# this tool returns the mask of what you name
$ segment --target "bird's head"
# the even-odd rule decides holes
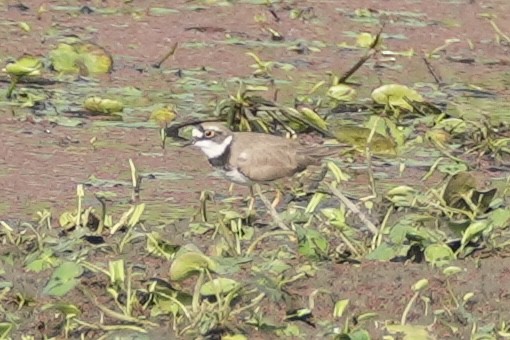
[[[225,152],[232,142],[233,138],[232,131],[220,124],[216,123],[202,123],[195,126],[192,131],[192,145],[198,146],[206,155],[209,159],[219,157]]]

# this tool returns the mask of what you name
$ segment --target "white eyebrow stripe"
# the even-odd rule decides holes
[[[193,128],[192,131],[192,137],[196,137],[200,138],[203,137],[203,132],[201,131],[197,128]]]

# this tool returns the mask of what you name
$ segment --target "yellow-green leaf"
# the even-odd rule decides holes
[[[208,296],[223,295],[227,294],[238,286],[240,284],[236,281],[228,278],[217,278],[202,285],[199,293],[203,296]]]
[[[113,59],[103,48],[97,45],[89,43],[76,42],[78,43],[68,44],[62,43],[58,45],[58,47],[50,52],[49,56],[53,67],[56,71],[64,73],[79,73],[83,67],[86,69],[87,73],[98,74],[110,73],[113,65]]]
[[[393,107],[397,107],[412,111],[413,108],[405,99],[418,102],[423,102],[423,97],[416,91],[404,85],[396,84],[388,84],[375,89],[372,93],[372,99],[377,103]]]
[[[325,120],[314,111],[308,108],[304,107],[305,108],[301,108],[300,112],[305,120],[321,128],[322,129],[327,130],[328,125]]]
[[[214,272],[218,267],[217,263],[199,251],[197,250],[190,250],[185,248],[181,248],[177,254],[174,260],[171,265],[169,273],[170,279],[174,281],[180,281],[185,279],[195,274],[199,271],[205,269]]]
[[[339,101],[351,101],[356,97],[357,93],[355,89],[347,85],[343,84],[338,84],[330,87],[327,92],[327,95],[332,98]]]
[[[122,112],[124,107],[122,103],[116,100],[106,99],[100,98],[102,97],[91,97],[87,98],[84,102],[84,108],[93,113],[98,113],[109,114],[117,112]]]
[[[27,55],[22,57],[15,62],[6,65],[5,70],[7,73],[13,76],[35,76],[40,75],[40,71],[43,66],[42,62],[38,58],[31,56]]]
[[[155,121],[160,124],[164,125],[169,123],[175,119],[176,115],[175,109],[173,107],[167,106],[153,111],[150,117],[151,120]]]

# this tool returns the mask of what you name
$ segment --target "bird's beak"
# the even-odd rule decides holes
[[[189,141],[183,144],[182,146],[185,147],[191,146],[195,144],[196,140],[197,139],[192,138],[194,139],[192,139]]]
[[[192,134],[191,139],[189,145],[194,145],[197,141],[199,139],[202,137],[203,137],[203,132],[198,129],[195,126],[192,131]]]

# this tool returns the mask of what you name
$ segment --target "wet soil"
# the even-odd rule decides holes
[[[23,1],[28,10],[20,10],[15,0],[0,4],[1,38],[0,60],[19,57],[24,53],[46,55],[62,36],[72,34],[105,47],[114,56],[114,71],[108,77],[100,77],[100,85],[106,87],[134,86],[145,93],[156,91],[183,92],[176,84],[179,78],[175,72],[160,72],[151,68],[177,41],[180,45],[175,55],[161,65],[163,70],[207,68],[206,79],[219,82],[251,74],[253,61],[245,52],[252,51],[264,59],[296,64],[295,80],[311,75],[326,78],[326,72],[341,73],[358,60],[362,51],[341,49],[336,44],[355,41],[346,32],[377,32],[380,26],[348,18],[354,10],[362,8],[390,12],[384,32],[390,36],[384,42],[386,49],[394,51],[414,50],[416,56],[388,61],[381,55],[358,71],[352,80],[361,84],[359,92],[367,94],[379,84],[393,82],[411,85],[420,82],[431,83],[435,81],[422,59],[423,55],[444,44],[447,39],[460,40],[442,50],[431,63],[445,84],[462,83],[482,87],[502,100],[510,98],[509,57],[510,41],[496,43],[496,33],[483,13],[492,13],[500,30],[510,35],[510,2],[505,0],[465,1],[289,1],[273,4],[274,16],[263,6],[240,2],[225,7],[209,2],[176,0],[170,3],[179,12],[162,15],[151,14],[150,8],[169,7],[167,1],[66,1],[67,6],[89,6],[97,10],[87,15],[58,8],[62,1],[34,1]],[[126,183],[111,187],[85,187],[88,193],[104,190],[115,192],[117,197],[110,207],[118,215],[129,206],[131,196],[129,158],[143,172],[179,174],[181,178],[173,180],[147,179],[143,181],[140,201],[147,203],[146,227],[172,225],[172,221],[188,216],[198,208],[200,191],[206,188],[227,196],[228,183],[212,175],[207,162],[198,150],[170,145],[162,151],[157,128],[129,128],[95,124],[94,120],[84,118],[82,127],[70,128],[52,124],[43,117],[34,117],[29,110],[3,106],[0,110],[0,219],[13,223],[32,220],[38,210],[49,209],[56,215],[76,208],[76,185],[87,181],[91,176]],[[318,295],[313,313],[316,320],[331,319],[334,302],[340,299],[351,299],[350,315],[376,311],[379,320],[398,321],[412,294],[410,287],[422,277],[430,280],[430,311],[425,316],[423,300],[409,312],[408,322],[430,326],[437,339],[468,339],[471,331],[463,315],[447,314],[453,303],[439,271],[424,264],[368,262],[358,264],[318,264],[320,275],[290,284],[289,293],[304,298],[291,302],[291,306],[307,307],[308,296],[318,289],[325,289],[332,294]],[[484,325],[497,324],[510,318],[508,258],[494,256],[483,260],[471,258],[455,264],[468,269],[453,280],[452,289],[458,297],[475,290],[477,298],[466,307]],[[256,45],[219,43],[229,36],[251,41],[274,43],[265,27],[274,28],[289,41],[300,39],[306,42],[317,40],[326,43],[319,53],[298,54],[288,49]],[[39,334],[53,334],[49,319],[37,320],[27,311],[27,321],[21,324],[17,334],[27,334],[39,324]],[[166,276],[168,264],[161,261],[146,262],[147,272],[160,277]],[[268,304],[263,307],[278,322],[282,321],[289,306]],[[38,276],[14,270],[12,276],[25,277],[23,286],[37,285],[49,275]],[[310,8],[311,20],[293,20],[288,17],[291,8]],[[453,328],[444,323],[435,323],[431,310],[444,309]],[[405,24],[395,12],[411,12],[417,15],[415,24]],[[426,171],[412,169],[403,181],[418,182]],[[279,94],[282,102],[294,96],[293,86],[285,86]],[[366,187],[368,176],[360,170],[353,183]],[[383,325],[366,327],[374,338],[381,338]],[[249,329],[250,338],[269,338],[274,335]],[[32,31],[24,34],[15,23],[22,21],[31,24]],[[481,181],[504,175],[481,172]],[[302,330],[309,335],[315,334],[315,328],[302,323]],[[256,23],[253,15],[265,15],[268,23]],[[236,187],[233,194],[240,196],[247,195],[247,189]],[[91,195],[87,195],[85,205],[99,205]],[[135,252],[122,255],[128,259],[138,258]],[[74,299],[88,305],[84,297],[78,294]],[[112,9],[114,14],[101,14],[101,9]],[[89,318],[98,321],[91,307]],[[193,100],[206,100],[198,92]],[[89,141],[94,137],[98,138],[94,147]],[[42,5],[45,10],[38,17],[37,12]],[[199,10],[190,10],[191,6],[204,7]],[[434,177],[427,185],[441,178]]]

